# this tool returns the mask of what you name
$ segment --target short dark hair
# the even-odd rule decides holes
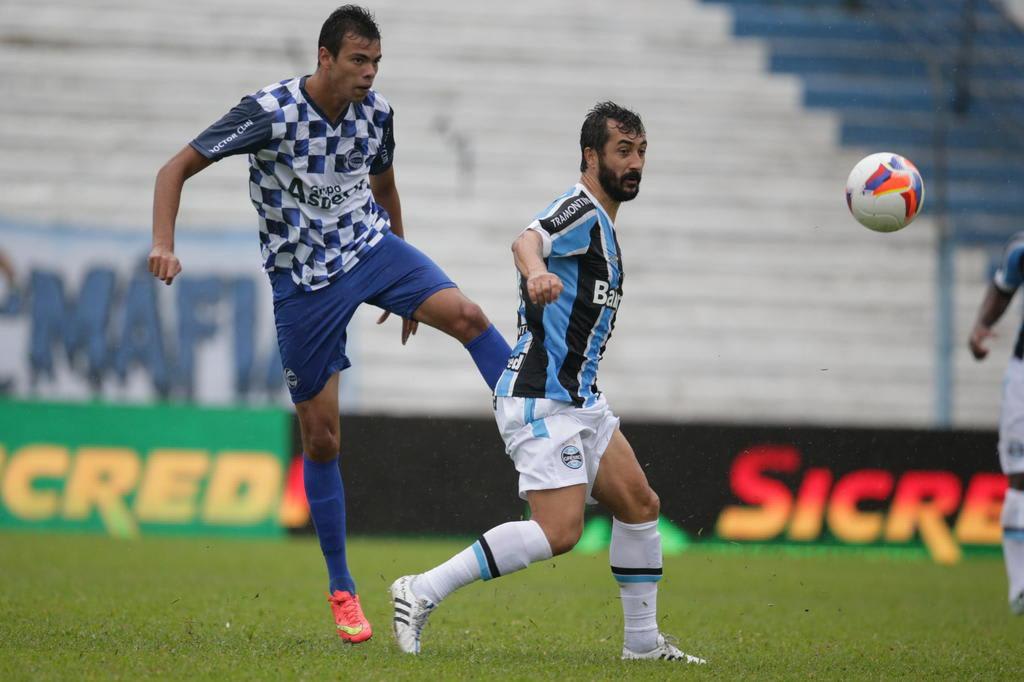
[[[597,104],[588,112],[582,127],[580,137],[581,158],[580,171],[584,172],[588,169],[584,152],[586,148],[593,148],[600,154],[609,139],[607,121],[612,120],[616,122],[619,131],[627,135],[645,135],[644,127],[639,115],[611,101],[604,101]]]
[[[335,58],[338,54],[345,36],[351,34],[371,41],[380,40],[380,31],[374,17],[368,10],[356,5],[344,5],[334,10],[324,23],[319,36],[318,48],[325,47]]]

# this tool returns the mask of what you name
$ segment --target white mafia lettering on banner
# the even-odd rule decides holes
[[[248,244],[248,236],[216,231],[217,239],[195,239],[186,233],[176,245],[176,251],[190,267],[173,289],[153,290],[148,272],[138,273],[138,244],[115,233],[94,235],[92,229],[71,227],[68,232],[45,229],[20,230],[6,235],[5,247],[20,255],[19,278],[35,302],[0,316],[0,346],[8,363],[0,363],[0,382],[14,398],[36,397],[64,401],[96,399],[130,403],[181,399],[206,405],[250,402],[288,405],[290,401],[285,385],[272,316],[271,290],[263,273],[253,271],[251,260],[236,257],[241,244]],[[51,254],[72,248],[77,260],[74,266],[53,263]]]

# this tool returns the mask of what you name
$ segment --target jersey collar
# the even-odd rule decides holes
[[[299,84],[299,88],[303,97],[306,102],[322,120],[328,123],[331,128],[338,128],[341,124],[352,105],[351,103],[343,109],[336,120],[332,121],[318,106],[306,90],[305,85],[307,79],[310,75],[306,75],[301,77]]]
[[[603,218],[614,228],[614,224],[610,217],[605,210],[600,202],[590,193],[583,183],[579,182],[576,185],[577,189],[587,196]]]

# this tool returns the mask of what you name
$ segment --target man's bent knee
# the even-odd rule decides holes
[[[578,522],[553,524],[540,521],[538,522],[544,532],[552,551],[555,556],[567,553],[576,545],[582,535],[583,525],[582,518]]]
[[[467,343],[486,331],[490,323],[480,306],[467,299],[460,304],[458,315],[454,323],[453,335]]]
[[[434,327],[455,338],[465,345],[487,330],[490,323],[480,306],[470,300],[458,289],[445,289],[434,294],[415,311],[413,318],[418,321]]]
[[[658,519],[660,514],[660,499],[653,489],[646,485],[631,495],[626,505],[615,514],[620,521],[627,523],[642,523]]]
[[[306,455],[310,460],[321,462],[330,461],[339,455],[340,440],[337,427],[331,428],[330,424],[322,423],[303,427],[303,440],[306,451]]]
[[[654,520],[658,518],[660,514],[660,499],[653,489],[648,487],[644,494],[641,502],[639,506],[642,513],[649,520]]]

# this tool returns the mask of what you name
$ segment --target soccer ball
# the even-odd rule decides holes
[[[898,154],[885,152],[869,155],[856,164],[848,178],[846,188],[846,197],[849,210],[856,220],[869,229],[879,232],[894,232],[910,224],[920,211],[923,204],[925,191],[921,175],[913,163]]]

